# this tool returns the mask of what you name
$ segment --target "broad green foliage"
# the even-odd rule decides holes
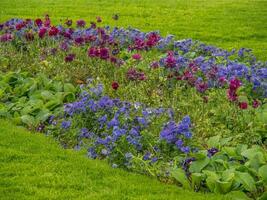
[[[57,115],[61,113],[63,107],[63,103],[66,102],[73,101],[75,98],[76,88],[72,84],[66,83],[59,81],[53,81],[49,79],[44,75],[39,75],[38,74],[36,78],[32,78],[28,73],[22,72],[10,72],[6,73],[0,73],[0,98],[1,102],[0,111],[0,116],[5,117],[11,118],[17,123],[22,123],[32,128],[36,127],[41,124],[47,121],[47,120],[52,114]]]

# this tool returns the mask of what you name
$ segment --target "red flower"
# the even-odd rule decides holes
[[[232,90],[228,89],[227,92],[228,99],[231,101],[236,101],[237,99],[237,95],[235,90]]]
[[[230,90],[237,90],[241,85],[241,81],[235,78],[236,79],[232,79],[230,82],[229,86]]]
[[[41,27],[43,23],[41,19],[39,18],[35,20],[35,24],[39,27]]]
[[[25,28],[25,24],[23,23],[18,23],[20,24],[16,24],[16,30],[18,30],[18,31],[22,29],[24,26]]]
[[[45,36],[46,32],[46,28],[42,28],[40,29],[38,34],[40,38],[43,38]]]
[[[74,60],[75,56],[75,54],[68,54],[65,58],[65,62],[72,62]]]
[[[133,53],[132,58],[136,60],[141,60],[141,55],[139,54],[134,54]]]
[[[76,23],[77,27],[85,27],[86,23],[84,20],[80,19],[79,21],[78,19]]]
[[[95,47],[90,47],[88,50],[88,56],[91,57],[97,57],[99,54],[99,52],[97,48]]]
[[[108,48],[101,48],[100,51],[100,58],[103,59],[108,59],[109,57],[109,53]]]
[[[71,20],[67,19],[65,22],[65,23],[67,26],[71,26],[72,24],[72,20],[70,19]]]
[[[114,81],[112,83],[112,87],[115,91],[116,90],[120,87],[119,86],[118,82]]]
[[[260,103],[259,101],[255,99],[252,104],[252,107],[255,108],[259,107]]]
[[[52,26],[54,27],[51,27],[48,34],[50,35],[48,36],[56,36],[59,32],[59,31],[56,27]]]
[[[248,108],[248,104],[245,102],[239,102],[239,108],[245,110],[243,109],[247,109]]]

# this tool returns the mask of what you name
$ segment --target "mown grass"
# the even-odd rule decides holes
[[[229,49],[243,47],[252,48],[257,57],[263,60],[267,60],[267,1],[261,0],[222,0],[218,1],[210,0],[156,0],[134,0],[136,1],[126,0],[122,1],[116,0],[78,0],[74,1],[70,0],[47,0],[43,1],[35,0],[29,0],[25,1],[19,0],[0,0],[0,22],[15,17],[31,18],[40,17],[47,13],[49,13],[53,20],[59,22],[60,19],[70,18],[75,19],[83,18],[89,21],[95,20],[95,16],[102,16],[105,24],[116,25],[126,27],[130,25],[146,31],[159,30],[164,34],[172,33],[176,35],[178,39],[191,38],[200,40],[209,44]],[[114,21],[111,16],[115,13],[118,13],[120,17],[119,21]]]
[[[95,160],[91,160],[85,157],[83,152],[77,152],[70,150],[65,150],[61,148],[50,138],[40,134],[28,132],[22,128],[20,128],[0,119],[0,199],[60,199],[143,199],[176,199],[197,200],[212,199],[216,200],[229,198],[213,194],[203,194],[186,191],[174,185],[163,184],[154,179],[148,177],[127,172],[120,169],[112,169],[106,162]]]

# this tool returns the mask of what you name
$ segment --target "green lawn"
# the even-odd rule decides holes
[[[47,13],[56,21],[69,17],[74,19],[83,18],[89,21],[94,20],[96,16],[102,16],[105,24],[117,25],[125,27],[130,25],[147,31],[154,30],[159,30],[164,34],[171,33],[176,35],[178,39],[190,38],[197,39],[210,44],[229,49],[243,47],[252,48],[259,59],[267,60],[267,0],[200,0],[125,0],[121,1],[117,0],[41,0],[0,0],[0,22],[15,17],[40,17]],[[111,18],[114,13],[119,13],[121,19],[115,23]]]
[[[103,161],[89,159],[84,156],[84,152],[77,152],[60,148],[52,139],[40,134],[29,133],[25,129],[16,127],[5,121],[0,120],[0,199],[14,199],[18,200],[27,199],[105,199],[158,199],[205,200],[231,199],[213,194],[203,194],[186,191],[174,185],[169,185],[161,183],[154,179],[144,176],[131,173],[118,169],[113,169]]]

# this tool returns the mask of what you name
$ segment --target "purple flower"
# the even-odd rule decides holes
[[[61,126],[63,129],[67,129],[70,128],[71,124],[71,121],[63,121],[61,125]]]

